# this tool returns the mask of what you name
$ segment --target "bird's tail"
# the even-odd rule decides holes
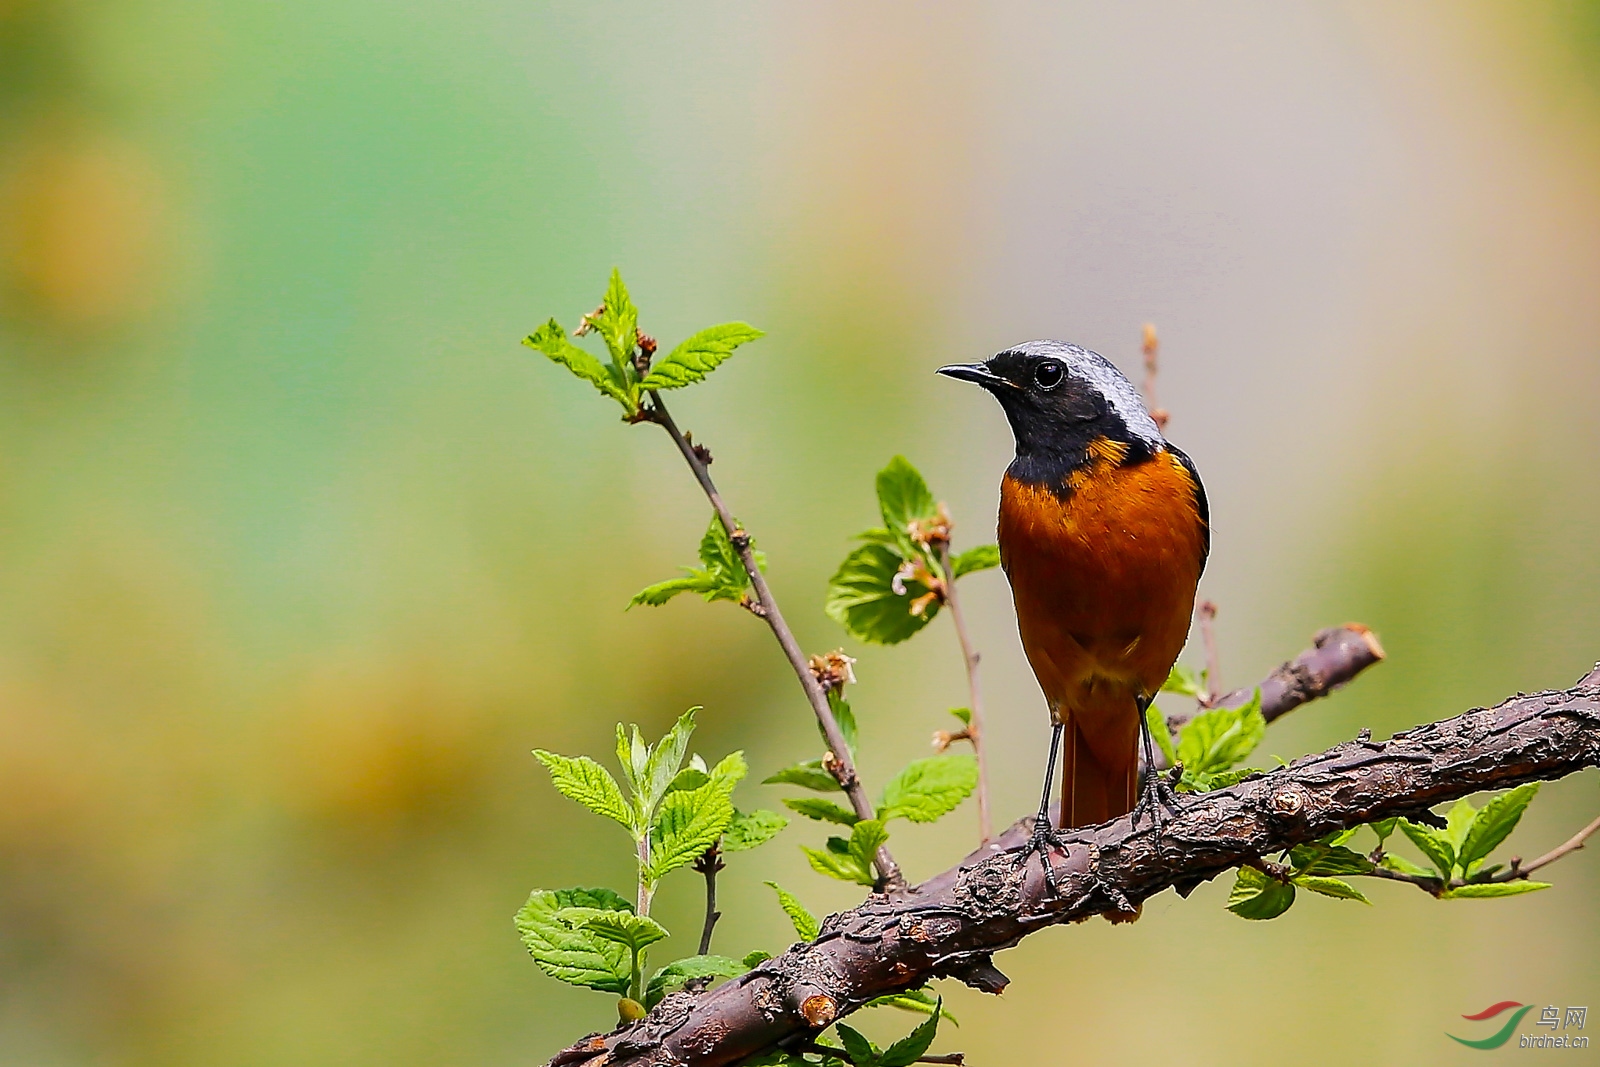
[[[1138,776],[1137,717],[1131,706],[1126,719],[1133,724],[1133,732],[1115,729],[1111,738],[1100,732],[1091,737],[1082,729],[1082,723],[1069,714],[1063,717],[1064,764],[1060,823],[1063,829],[1098,824],[1131,811],[1137,799]]]

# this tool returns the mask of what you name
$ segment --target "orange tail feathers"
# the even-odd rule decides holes
[[[1066,829],[1098,824],[1131,811],[1136,803],[1138,782],[1137,733],[1130,744],[1100,745],[1102,751],[1097,754],[1077,722],[1068,714],[1063,732],[1064,759],[1060,827]],[[1115,748],[1115,753],[1104,752],[1107,747]]]

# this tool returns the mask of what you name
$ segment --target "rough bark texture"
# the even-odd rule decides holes
[[[1168,820],[1159,848],[1148,822],[1135,828],[1128,817],[1065,833],[1053,854],[1057,891],[1050,891],[1038,856],[1018,863],[1028,821],[1019,822],[955,867],[915,887],[869,898],[857,908],[827,918],[820,936],[707,993],[670,995],[639,1023],[582,1041],[554,1057],[554,1065],[727,1065],[769,1047],[806,1041],[831,1022],[878,996],[915,987],[934,977],[953,977],[994,993],[1007,983],[990,956],[1046,926],[1129,910],[1170,886],[1185,894],[1200,883],[1243,863],[1357,824],[1411,812],[1484,790],[1561,777],[1600,763],[1600,671],[1599,667],[1573,689],[1516,696],[1491,709],[1480,709],[1403,732],[1384,742],[1359,739],[1214,792],[1188,797],[1184,811]]]

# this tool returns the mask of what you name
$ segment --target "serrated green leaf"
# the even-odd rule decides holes
[[[932,822],[957,807],[976,787],[978,775],[976,758],[966,754],[944,754],[917,760],[909,764],[886,785],[878,812],[881,821],[902,817],[914,822]]]
[[[1392,853],[1385,853],[1380,862],[1380,866],[1412,877],[1437,879],[1439,877],[1436,871],[1428,869],[1416,864],[1402,856]]]
[[[523,344],[544,354],[553,361],[565,367],[576,376],[591,383],[603,394],[619,401],[630,414],[637,408],[636,402],[630,395],[625,382],[619,381],[615,369],[607,366],[583,349],[572,343],[567,333],[554,318],[524,339]]]
[[[1460,861],[1466,865],[1481,861],[1491,854],[1514,830],[1526,808],[1538,791],[1539,783],[1527,783],[1493,798],[1476,815],[1459,849]]]
[[[1001,563],[998,545],[990,544],[975,547],[954,556],[951,562],[954,577],[958,579],[968,574],[998,567]]]
[[[788,820],[776,812],[760,809],[747,813],[734,809],[734,815],[722,837],[721,847],[724,852],[744,851],[754,848],[772,839],[788,825]]]
[[[1455,862],[1454,849],[1445,833],[1430,827],[1401,818],[1399,825],[1406,837],[1412,841],[1437,868],[1438,876],[1445,881],[1450,880]]]
[[[636,794],[639,790],[639,784],[633,761],[634,749],[624,724],[618,723],[616,727],[616,752],[623,779],[628,786],[630,793]],[[642,741],[635,726],[633,741],[642,746]],[[639,764],[642,769],[644,760]],[[647,751],[644,756],[647,760]]]
[[[847,1055],[855,1067],[878,1067],[879,1050],[862,1034],[845,1024],[839,1023],[836,1028]]]
[[[1234,785],[1252,775],[1262,773],[1259,769],[1247,767],[1215,772],[1192,773],[1185,767],[1179,786],[1180,790],[1198,792],[1206,792]]]
[[[675,778],[686,756],[690,739],[695,727],[695,715],[701,709],[697,706],[689,709],[676,720],[674,724],[651,750],[642,779],[645,811],[653,812]]]
[[[555,917],[564,909],[575,907],[607,909],[631,913],[632,905],[610,890],[575,888],[555,891],[534,890],[516,916],[516,927],[523,942],[539,967],[548,974],[562,981],[619,995],[626,994],[631,974],[630,954],[625,947],[597,936],[586,930],[575,930]]]
[[[615,363],[632,371],[632,358],[638,341],[638,310],[633,303],[618,269],[614,268],[607,289],[603,310],[589,319],[590,324],[603,338]]]
[[[629,770],[633,790],[636,795],[642,792],[646,780],[645,775],[650,751],[637,724],[632,724],[631,735],[625,767]]]
[[[1264,737],[1266,724],[1260,708],[1260,692],[1258,688],[1248,703],[1238,708],[1212,708],[1198,714],[1183,727],[1178,739],[1177,754],[1185,769],[1196,774],[1226,771],[1248,756]]]
[[[895,547],[870,542],[855,549],[845,559],[830,580],[824,611],[856,638],[869,643],[896,644],[913,636],[937,615],[941,605],[936,598],[927,603],[920,615],[912,613],[912,604],[930,591],[922,582],[909,578],[902,580],[903,595],[895,592],[894,584],[904,559]]]
[[[756,340],[764,335],[762,331],[740,321],[713,326],[698,332],[676,346],[669,354],[653,363],[649,372],[640,383],[642,388],[654,390],[678,388],[698,382],[729,357],[738,346]]]
[[[876,477],[876,490],[885,527],[897,537],[905,533],[912,522],[933,519],[937,514],[937,503],[922,476],[904,456],[896,455]]]
[[[1169,767],[1177,764],[1177,754],[1165,716],[1157,706],[1152,703],[1145,708],[1146,721],[1154,741],[1163,753]]]
[[[853,826],[849,845],[851,854],[870,873],[872,869],[877,850],[889,840],[889,833],[882,820],[862,820]]]
[[[576,801],[595,813],[614,820],[636,834],[634,813],[612,776],[599,764],[588,757],[567,757],[536,748],[532,753],[549,770],[554,787],[565,796]]]
[[[741,961],[747,970],[755,967],[768,960],[775,958],[773,954],[760,950],[754,950],[743,957]]]
[[[1160,691],[1176,693],[1198,699],[1208,695],[1198,673],[1180,664],[1174,664],[1167,679],[1163,684]]]
[[[1282,883],[1253,868],[1241,866],[1236,873],[1236,880],[1229,897],[1227,909],[1243,918],[1253,920],[1269,920],[1281,916],[1295,901],[1295,886]]]
[[[816,872],[838,880],[869,886],[875,885],[875,879],[871,871],[861,867],[852,856],[832,850],[820,850],[805,846],[801,846],[802,851],[806,856],[811,867]]]
[[[643,588],[631,598],[627,606],[630,610],[633,606],[662,606],[676,596],[685,592],[707,593],[716,591],[719,585],[709,574],[702,570],[693,568],[683,568],[688,573],[682,577],[665,580]]]
[[[815,940],[820,932],[820,923],[810,911],[792,894],[780,887],[776,882],[768,881],[764,883],[776,892],[780,906],[791,921],[799,938],[807,942]]]
[[[1546,883],[1520,880],[1507,882],[1473,884],[1463,885],[1448,891],[1443,895],[1447,898],[1489,898],[1511,896],[1550,888],[1552,884]]]
[[[1297,875],[1312,876],[1366,874],[1372,870],[1372,864],[1364,857],[1341,845],[1319,844],[1295,846],[1290,853],[1290,863]]]
[[[1457,856],[1477,813],[1477,809],[1465,797],[1457,800],[1446,815],[1447,826],[1445,834]]]
[[[715,955],[697,955],[678,960],[659,969],[651,978],[646,988],[645,1007],[652,1008],[668,993],[680,988],[691,980],[709,978],[731,978],[742,974],[748,969],[738,961],[727,957]]]
[[[842,792],[840,785],[830,772],[824,769],[820,760],[812,760],[785,768],[764,779],[762,784],[792,784],[819,792]]]
[[[849,826],[853,826],[859,819],[855,812],[832,801],[820,798],[784,798],[782,802],[792,810],[803,816],[814,820]]]
[[[555,919],[572,929],[586,931],[601,939],[626,947],[631,952],[636,953],[669,936],[668,931],[652,918],[638,915],[629,910],[588,906],[571,906],[559,909],[555,914]]]
[[[1293,879],[1294,885],[1331,897],[1354,900],[1369,904],[1371,903],[1361,892],[1347,882],[1339,878],[1319,876],[1297,876]]]
[[[708,783],[696,789],[668,793],[661,803],[652,835],[654,844],[645,878],[653,884],[670,871],[691,863],[720,840],[732,820],[734,812],[730,798],[734,787],[743,775],[745,766],[742,754],[736,751],[712,769]]]
[[[856,718],[849,704],[837,689],[829,689],[826,694],[830,709],[833,714],[841,734],[845,741],[849,756],[854,760],[858,741],[858,726]],[[826,735],[822,734],[824,744],[828,744]]]
[[[940,1001],[927,1020],[913,1029],[912,1033],[890,1045],[879,1057],[879,1067],[908,1067],[926,1052],[936,1035],[940,1019],[938,1008],[943,1005]]]
[[[867,886],[876,885],[873,863],[877,848],[888,840],[888,834],[880,820],[862,820],[853,827],[850,839],[830,838],[826,852],[801,846],[813,869],[830,877]]]

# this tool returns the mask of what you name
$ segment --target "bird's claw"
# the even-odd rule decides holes
[[[1028,843],[1022,848],[1018,860],[1018,866],[1024,866],[1035,853],[1039,856],[1044,871],[1046,883],[1052,895],[1059,893],[1055,870],[1050,854],[1052,847],[1060,847],[1059,835],[1052,826],[1047,815],[1041,813],[1035,820]]]
[[[1165,774],[1157,773],[1146,774],[1139,800],[1131,813],[1132,826],[1137,827],[1141,819],[1148,813],[1158,841],[1164,831],[1163,809],[1174,815],[1180,815],[1183,810],[1183,804],[1174,788],[1182,776],[1182,767],[1180,763]]]

